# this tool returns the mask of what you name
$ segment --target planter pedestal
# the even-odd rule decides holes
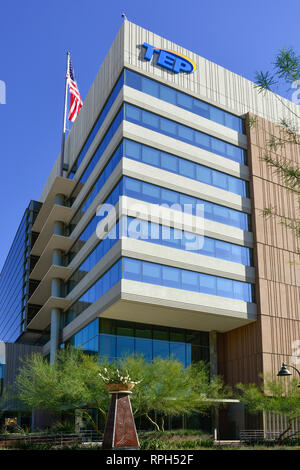
[[[130,395],[132,392],[128,391],[110,391],[111,396],[111,400],[106,423],[103,440],[102,449],[105,450],[139,449],[139,443],[132,411],[130,400]]]

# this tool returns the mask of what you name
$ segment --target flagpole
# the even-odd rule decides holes
[[[63,117],[62,136],[61,148],[60,169],[60,176],[63,176],[64,154],[65,148],[65,141],[66,127],[67,107],[67,94],[68,90],[67,75],[69,71],[70,55],[69,51],[68,53],[67,51],[67,64],[65,82],[65,86],[64,107]]]

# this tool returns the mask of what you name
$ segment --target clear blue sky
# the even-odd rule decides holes
[[[30,200],[39,198],[46,180],[60,149],[65,66],[65,52],[70,50],[81,95],[85,97],[104,58],[122,22],[121,12],[125,11],[129,20],[171,40],[196,53],[250,79],[254,79],[255,71],[268,69],[278,49],[284,46],[292,46],[299,52],[299,30],[300,0],[290,0],[287,4],[280,0],[253,0],[246,2],[239,0],[115,0],[111,1],[103,0],[12,0],[0,3],[0,79],[7,83],[7,104],[0,106],[0,141],[1,177],[0,194],[2,221],[0,235],[0,270],[5,259],[23,213]]]

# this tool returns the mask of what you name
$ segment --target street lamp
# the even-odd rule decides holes
[[[284,362],[283,362],[280,370],[278,371],[277,376],[281,377],[288,376],[292,375],[292,374],[287,368],[287,366],[291,368],[297,372],[300,378],[300,371],[295,367],[291,365],[289,365]],[[300,383],[296,386],[299,388],[300,388]]]

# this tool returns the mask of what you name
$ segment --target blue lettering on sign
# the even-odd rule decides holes
[[[158,65],[177,74],[177,73],[181,72],[190,73],[194,71],[197,67],[194,61],[179,53],[172,51],[164,49],[158,49],[151,45],[147,43],[143,43],[142,45],[145,49],[144,60],[151,61],[154,53],[158,54],[157,65]]]

